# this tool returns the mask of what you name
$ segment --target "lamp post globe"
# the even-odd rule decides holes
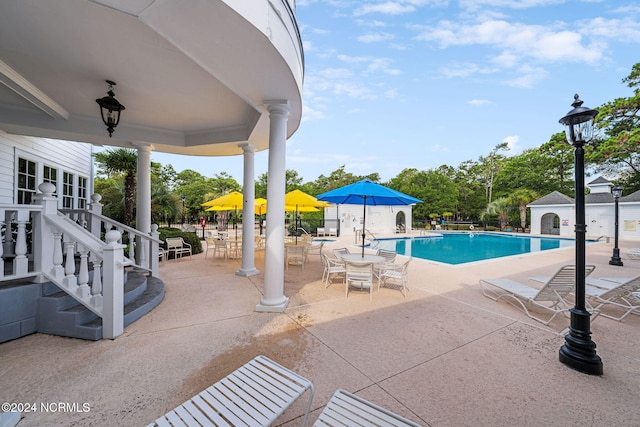
[[[586,310],[585,297],[585,243],[586,231],[585,208],[584,155],[584,146],[591,138],[593,134],[593,120],[598,113],[597,110],[587,108],[582,106],[583,102],[576,93],[572,105],[573,109],[558,121],[565,126],[567,140],[574,148],[575,198],[575,210],[576,214],[575,225],[575,269],[576,273],[575,282],[575,306],[570,309],[570,322],[569,333],[565,338],[565,342],[558,353],[560,362],[578,371],[593,375],[603,375],[603,364],[601,359],[596,353],[596,344],[591,340],[590,321],[590,313]]]
[[[614,198],[614,204],[615,208],[614,215],[615,220],[614,223],[615,230],[614,231],[614,244],[613,253],[611,258],[609,262],[610,265],[619,266],[623,266],[623,262],[620,256],[618,241],[619,231],[619,200],[622,195],[622,187],[617,183],[612,189],[612,194]]]

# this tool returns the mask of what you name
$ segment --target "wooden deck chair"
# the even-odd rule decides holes
[[[632,278],[624,278],[588,279],[585,288],[585,293],[596,310],[600,310],[600,315],[618,321],[622,321],[627,315],[632,314],[640,315],[640,303],[635,294],[640,291],[640,275]],[[611,314],[605,313],[602,309],[608,306],[608,304],[619,308],[625,313],[617,317]]]
[[[146,426],[199,426],[204,425],[227,426],[270,426],[288,407],[308,390],[311,390],[302,426],[306,424],[314,393],[313,385],[309,380],[262,355],[256,357],[227,376]]]
[[[346,427],[359,426],[401,426],[420,427],[420,425],[396,414],[384,408],[366,400],[343,389],[338,389],[334,393],[314,424],[314,427],[331,426],[342,426]]]
[[[547,279],[535,278],[530,279],[530,282],[542,282],[542,287],[538,288],[509,279],[481,279],[479,282],[483,295],[496,301],[508,297],[510,302],[515,301],[530,318],[547,325],[559,314],[567,314],[572,305],[565,298],[574,292],[576,271],[574,265],[564,265],[555,274]],[[551,317],[547,319],[538,317],[529,311],[527,304],[551,313]],[[596,268],[592,265],[586,265],[585,270],[586,277]]]

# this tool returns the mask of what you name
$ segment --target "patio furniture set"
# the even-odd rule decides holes
[[[289,369],[264,356],[259,355],[227,376],[149,424],[148,427],[189,426],[270,426],[289,407],[309,389],[309,398],[301,426],[306,426],[314,394],[314,388],[312,382]],[[420,426],[411,421],[345,390],[339,389],[334,392],[313,426],[352,426],[359,425],[382,426]]]
[[[408,268],[411,258],[402,263],[395,263],[397,255],[395,251],[380,249],[374,254],[353,254],[346,248],[334,249],[334,258],[325,254],[321,254],[324,269],[322,279],[325,284],[325,289],[331,285],[334,276],[342,276],[345,287],[345,295],[347,299],[350,290],[355,289],[368,292],[371,302],[373,297],[374,279],[377,278],[378,288],[393,285],[399,288],[404,297],[408,289]]]

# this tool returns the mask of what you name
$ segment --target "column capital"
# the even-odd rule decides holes
[[[144,151],[152,151],[154,147],[153,146],[153,145],[149,143],[139,142],[132,142],[132,144],[136,149]]]
[[[255,145],[248,143],[241,143],[237,145],[239,146],[238,147],[242,149],[244,153],[256,153],[254,152],[258,149],[257,148]]]
[[[279,100],[265,100],[264,103],[266,106],[268,111],[273,114],[273,113],[288,114],[290,111],[290,107],[287,99],[281,99]]]

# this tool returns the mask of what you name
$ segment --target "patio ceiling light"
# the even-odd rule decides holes
[[[100,106],[101,116],[103,121],[107,128],[110,137],[119,123],[121,111],[125,110],[125,106],[120,103],[115,97],[113,90],[113,86],[117,84],[110,80],[106,80],[109,86],[108,92],[106,93],[109,95],[95,100]]]

